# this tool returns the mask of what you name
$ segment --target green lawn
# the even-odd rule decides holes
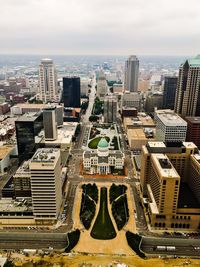
[[[100,207],[99,212],[93,227],[90,235],[95,239],[106,240],[112,239],[116,237],[116,232],[115,230],[108,211],[107,194],[107,188],[103,187],[101,188],[100,203]]]
[[[97,137],[95,138],[89,142],[88,147],[91,149],[97,149],[98,144],[102,137]],[[110,138],[106,136],[105,138],[107,141],[108,143],[110,140]]]

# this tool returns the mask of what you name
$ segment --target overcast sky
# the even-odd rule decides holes
[[[130,54],[147,55],[194,55],[200,53],[200,0],[0,0],[0,6],[1,10],[0,19],[0,54],[58,54],[81,55],[126,55]]]

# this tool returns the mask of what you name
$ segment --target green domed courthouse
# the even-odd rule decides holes
[[[96,150],[89,150],[84,152],[83,155],[83,165],[84,171],[88,173],[89,174],[104,174],[106,175],[111,173],[111,167],[115,167],[113,168],[117,170],[122,170],[124,167],[124,153],[118,150],[110,150],[109,148],[109,144],[106,139],[102,137],[99,142]]]

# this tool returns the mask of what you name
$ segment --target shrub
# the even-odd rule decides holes
[[[65,252],[70,252],[77,244],[79,240],[80,236],[80,231],[81,230],[77,229],[76,230],[70,233],[68,233],[68,237],[69,243],[66,249],[65,248]]]
[[[137,255],[141,257],[142,258],[146,258],[145,254],[141,251],[139,245],[140,247],[140,243],[142,238],[140,235],[132,233],[133,232],[127,231],[126,233],[126,237],[128,244],[131,248],[131,249],[137,253]]]
[[[118,230],[121,230],[128,221],[129,217],[129,213],[127,200],[127,196],[125,194],[118,199],[117,200],[112,202],[112,213],[117,225]]]
[[[110,195],[110,203],[111,203],[117,198],[121,195],[124,195],[122,194],[126,193],[127,187],[124,185],[120,185],[112,184],[110,188],[109,197]]]
[[[86,184],[82,185],[83,193],[90,196],[95,202],[96,204],[98,201],[98,189],[95,183],[93,184]]]

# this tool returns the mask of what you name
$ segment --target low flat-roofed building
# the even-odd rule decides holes
[[[30,182],[31,173],[29,167],[29,161],[25,161],[17,170],[14,176],[13,175],[13,180],[15,197],[31,197],[31,180]]]
[[[151,128],[155,128],[156,125],[154,121],[150,116],[145,113],[138,113],[137,117],[125,117],[123,121],[124,127],[126,131],[129,129],[137,128],[142,127]]]
[[[141,150],[142,146],[147,144],[149,140],[154,140],[154,130],[149,128],[145,133],[145,129],[141,128],[135,128],[133,129],[128,129],[127,132],[127,136],[130,148],[132,149],[130,150]]]
[[[34,104],[24,103],[20,103],[16,105],[15,104],[12,108],[11,106],[11,114],[14,115],[20,115],[31,112],[38,112],[48,107],[48,104]]]
[[[2,145],[0,147],[0,174],[2,175],[6,173],[8,169],[8,168],[10,165],[10,156],[12,155],[16,155],[16,146]]]
[[[4,226],[11,225],[20,225],[18,226],[25,225],[30,225],[35,223],[32,206],[31,200],[30,198],[22,199],[16,199],[14,200],[10,198],[5,198],[7,199],[2,198],[0,201],[0,221],[1,225],[6,225]]]
[[[57,129],[57,138],[54,140],[45,140],[44,136],[41,141],[40,137],[38,140],[41,143],[39,144],[44,144],[45,147],[56,147],[61,149],[62,150],[66,150],[71,148],[73,138],[75,135],[76,128],[78,123],[74,122],[64,122],[62,126],[61,127]],[[43,131],[38,135],[44,135]]]

